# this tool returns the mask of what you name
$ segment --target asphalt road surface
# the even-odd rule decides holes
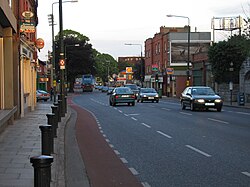
[[[161,99],[159,103],[143,102],[145,103],[138,103],[134,106],[129,106],[124,104],[113,107],[109,106],[108,95],[97,91],[90,93],[84,93],[73,98],[73,101],[76,105],[74,109],[80,113],[84,109],[85,113],[79,116],[77,128],[77,132],[78,141],[88,173],[91,173],[90,179],[107,172],[107,167],[112,177],[110,180],[127,181],[132,182],[128,186],[136,186],[140,185],[145,186],[159,187],[174,186],[228,186],[250,186],[250,110],[237,108],[223,107],[222,112],[218,112],[214,110],[206,111],[199,111],[181,110],[180,104],[177,100]],[[106,175],[99,180],[103,183],[108,180]],[[89,171],[95,164],[98,169],[95,171]],[[96,163],[97,158],[101,159],[100,163]],[[113,183],[116,187],[119,183]],[[116,165],[111,165],[113,161]]]

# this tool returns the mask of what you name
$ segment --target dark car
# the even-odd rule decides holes
[[[113,106],[114,106],[119,103],[127,103],[129,106],[131,103],[133,107],[135,104],[135,95],[130,88],[126,87],[117,87],[116,89],[115,87],[110,95],[109,100],[110,105]]]
[[[191,87],[187,87],[182,93],[180,99],[182,109],[184,109],[189,106],[192,111],[196,109],[204,109],[206,110],[210,108],[215,108],[219,112],[222,110],[223,102],[222,98],[214,92],[212,88],[204,86],[195,86]]]
[[[132,90],[136,97],[137,98],[139,91],[139,89],[137,85],[135,84],[125,84],[124,87],[128,87]]]
[[[43,90],[36,90],[36,97],[37,101],[41,100],[46,101],[49,99],[50,99],[50,93],[47,92]]]
[[[159,100],[159,96],[155,89],[153,88],[140,88],[139,94],[138,94],[137,98],[137,102],[142,101],[140,102],[146,101],[150,101],[152,102],[156,101],[158,104]]]

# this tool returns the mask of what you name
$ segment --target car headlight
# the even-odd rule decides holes
[[[143,95],[143,97],[147,97],[147,95]]]
[[[156,93],[155,97],[159,97],[158,93],[157,95]]]
[[[205,101],[204,99],[198,99],[197,102],[202,103],[206,102]]]
[[[215,99],[215,102],[218,103],[222,102],[222,100],[220,99]]]

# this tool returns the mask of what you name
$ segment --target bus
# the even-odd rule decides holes
[[[92,92],[94,88],[95,80],[94,76],[89,74],[85,74],[87,75],[83,75],[82,78],[82,86],[83,92]]]

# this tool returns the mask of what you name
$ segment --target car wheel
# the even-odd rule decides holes
[[[110,106],[112,106],[112,102],[110,100],[109,102]]]
[[[154,101],[155,100],[152,100],[152,104]]]
[[[139,102],[139,99],[137,99],[137,102]]]
[[[190,110],[193,111],[194,111],[195,107],[194,109],[194,103],[192,101],[190,105]]]
[[[217,112],[221,112],[222,108],[223,107],[218,107],[217,110]]]
[[[182,100],[181,105],[182,110],[184,110],[186,107],[184,103],[183,102]]]
[[[141,100],[141,103],[143,103],[143,100]]]
[[[130,106],[130,103],[128,103],[128,106]]]
[[[156,100],[156,103],[159,103],[159,100]]]
[[[132,102],[132,106],[135,106],[135,102]]]
[[[113,101],[112,106],[115,106],[117,104],[114,102]]]

